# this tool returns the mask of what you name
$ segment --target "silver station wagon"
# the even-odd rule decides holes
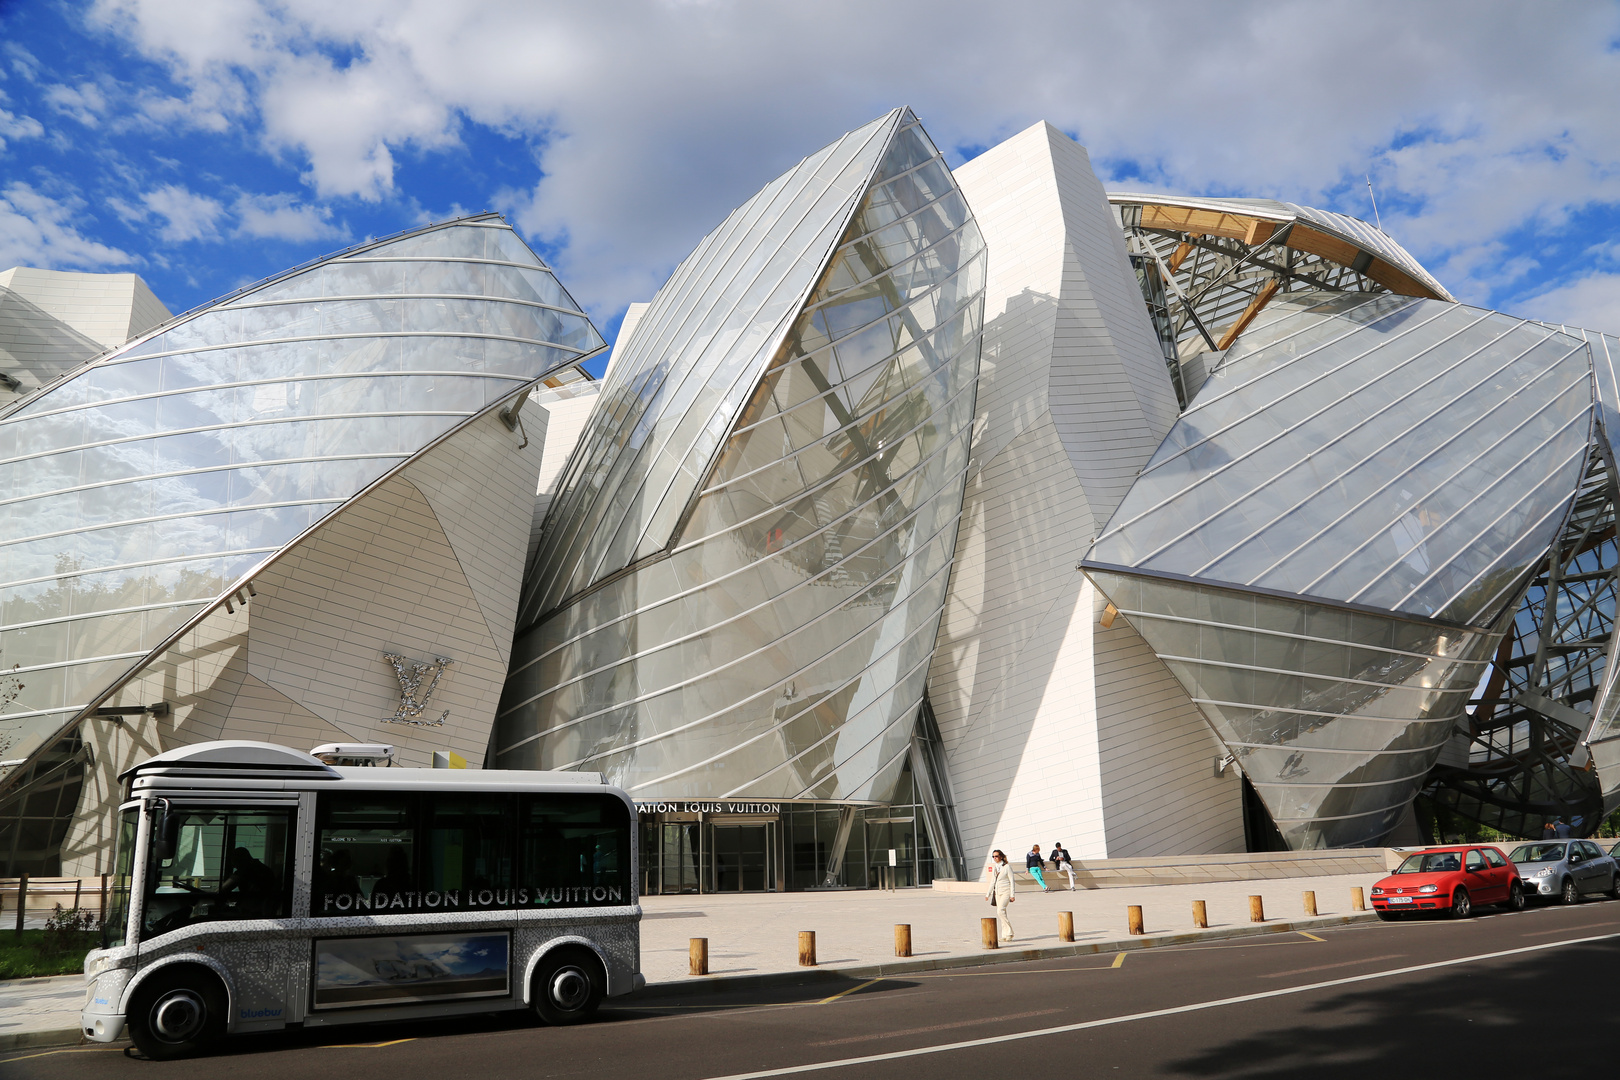
[[[1518,869],[1528,895],[1534,897],[1557,897],[1560,903],[1574,904],[1584,895],[1603,893],[1620,900],[1620,872],[1614,859],[1590,840],[1560,839],[1525,843],[1514,849],[1509,856]]]

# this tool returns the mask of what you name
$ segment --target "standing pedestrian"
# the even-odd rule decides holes
[[[1070,856],[1060,841],[1055,843],[1050,856],[1051,865],[1054,871],[1061,871],[1067,873],[1070,891],[1075,891],[1073,867]]]
[[[1550,821],[1544,822],[1542,833],[1542,840],[1550,840],[1554,839],[1556,835],[1554,823]]]
[[[1561,816],[1556,819],[1554,827],[1554,836],[1559,839],[1569,838],[1571,834],[1570,827]]]
[[[1008,907],[1015,899],[1015,889],[1013,871],[1005,855],[999,848],[992,852],[992,859],[989,869],[992,875],[987,897],[996,907],[1000,940],[1010,942],[1014,937]]]
[[[1041,887],[1043,891],[1049,891],[1045,883],[1043,873],[1044,858],[1041,854],[1039,845],[1035,844],[1026,855],[1026,868]]]

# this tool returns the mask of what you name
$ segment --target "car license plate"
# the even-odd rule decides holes
[[[1398,896],[1389,898],[1388,903],[1393,904],[1409,904],[1413,903],[1413,898],[1408,896]]]

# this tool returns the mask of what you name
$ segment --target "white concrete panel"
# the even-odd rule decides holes
[[[1105,632],[1097,622],[1104,601],[1076,566],[1177,415],[1174,394],[1118,229],[1083,149],[1048,124],[1038,124],[959,168],[955,175],[989,244],[985,339],[972,468],[949,596],[930,673],[930,696],[943,738],[970,874],[996,846],[1018,861],[1031,844],[1062,841],[1078,858],[1230,851],[1244,842],[1236,780],[1213,777],[1219,746],[1184,691],[1122,619]]]

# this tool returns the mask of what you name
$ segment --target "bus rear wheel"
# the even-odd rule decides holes
[[[133,994],[127,1016],[130,1037],[142,1054],[153,1060],[168,1060],[192,1055],[206,1048],[222,1035],[225,1027],[226,1002],[224,992],[216,976],[193,965],[184,965],[184,969],[156,973]]]
[[[538,1016],[548,1024],[567,1025],[582,1022],[594,1014],[605,993],[605,973],[598,958],[587,950],[578,948],[562,948],[547,954],[537,965],[531,986],[531,1000]]]

